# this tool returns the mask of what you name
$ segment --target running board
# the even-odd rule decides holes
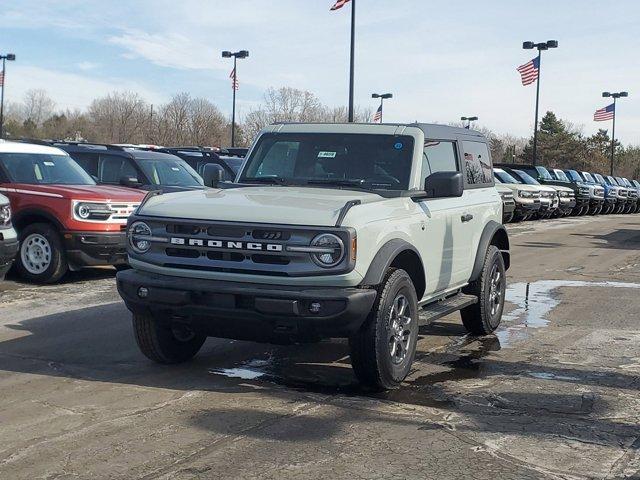
[[[475,304],[478,300],[476,296],[459,293],[450,297],[426,305],[422,307],[422,310],[419,314],[419,326],[424,326],[429,324],[442,317],[460,310],[468,306]]]

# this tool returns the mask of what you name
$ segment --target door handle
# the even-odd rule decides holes
[[[464,222],[468,222],[472,220],[473,219],[473,215],[471,214],[465,214],[461,216],[461,220],[464,224]]]

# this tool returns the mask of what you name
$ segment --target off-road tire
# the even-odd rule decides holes
[[[386,273],[384,279],[378,287],[376,299],[373,308],[360,329],[350,337],[349,342],[351,354],[351,361],[354,372],[360,383],[368,388],[376,391],[387,390],[397,388],[409,373],[415,354],[418,335],[418,303],[414,285],[405,270],[390,268]],[[410,319],[405,325],[408,332],[405,353],[401,362],[396,364],[392,359],[390,343],[392,328],[391,322],[394,304],[400,296],[404,297]]]
[[[19,232],[20,248],[15,261],[15,269],[21,277],[30,282],[44,284],[57,282],[68,271],[68,264],[65,252],[59,232],[52,225],[45,223],[36,223],[27,226]],[[30,272],[25,265],[23,261],[23,250],[28,248],[26,240],[33,235],[38,235],[44,237],[48,243],[50,259],[48,267],[41,272],[37,273]]]
[[[482,270],[479,278],[463,289],[464,293],[475,296],[479,299],[476,303],[461,310],[461,317],[466,330],[475,335],[486,335],[492,333],[500,324],[504,304],[506,285],[506,271],[502,254],[496,246],[490,245],[486,253]],[[500,276],[499,283],[493,291],[499,293],[499,303],[492,312],[492,307],[495,299],[492,295],[492,285],[495,273],[494,266]]]
[[[162,364],[173,364],[185,362],[193,358],[198,352],[206,340],[206,335],[195,333],[191,339],[184,341],[177,339],[173,331],[171,323],[166,321],[159,321],[148,315],[133,314],[133,325],[135,338],[141,352],[149,359]]]

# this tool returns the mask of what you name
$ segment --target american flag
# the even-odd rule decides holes
[[[5,75],[4,71],[0,71],[0,87],[3,87],[4,85],[4,75]]]
[[[607,106],[596,110],[594,114],[594,121],[605,121],[613,119],[615,111],[615,105],[613,103]]]
[[[517,70],[520,73],[523,86],[529,85],[533,83],[538,79],[539,73],[539,58],[535,57],[530,61],[518,67]]]
[[[237,69],[233,68],[230,74],[229,78],[233,79],[232,80],[232,89],[234,90],[238,90],[239,88],[239,83],[236,74],[236,70]]]
[[[330,10],[332,11],[337,10],[341,8],[351,0],[336,0],[336,3],[332,6]]]
[[[376,111],[373,117],[373,123],[381,123],[382,117],[382,105],[380,105]]]

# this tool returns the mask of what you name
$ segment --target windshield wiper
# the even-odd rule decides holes
[[[334,185],[341,186],[364,187],[365,179],[311,179],[306,181],[307,184],[314,185],[312,184],[321,185]]]
[[[246,180],[251,183],[267,183],[281,185],[291,185],[285,178],[277,176],[262,176],[264,177],[247,178]]]

